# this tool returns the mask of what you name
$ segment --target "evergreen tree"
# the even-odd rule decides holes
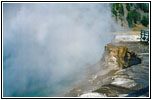
[[[138,23],[136,22],[141,20],[141,16],[139,12],[138,12],[134,9],[135,10],[131,11],[131,15],[135,24],[136,24]]]
[[[142,25],[146,26],[147,27],[149,23],[149,16],[143,16],[143,17],[141,21]]]
[[[122,16],[124,16],[124,9],[122,4],[120,4],[119,11]]]
[[[131,4],[129,3],[126,4],[126,8],[129,12],[131,8]]]
[[[131,27],[133,27],[133,21],[132,17],[131,12],[128,12],[127,17],[128,18],[126,18],[128,22],[128,26]]]

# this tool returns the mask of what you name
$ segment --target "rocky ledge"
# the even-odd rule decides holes
[[[90,72],[91,74],[91,78],[90,76],[85,80],[82,81],[71,90],[64,96],[74,96],[79,97],[77,96],[84,97],[141,97],[148,97],[149,95],[149,45],[138,42],[124,42],[122,43],[112,43],[105,46],[105,51],[102,58],[97,64],[92,66]],[[96,71],[93,71],[93,69],[96,69]],[[95,73],[91,73],[92,71]]]

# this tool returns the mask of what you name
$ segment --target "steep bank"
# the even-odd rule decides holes
[[[110,97],[114,97],[121,96],[119,97],[128,96],[148,96],[149,86],[149,49],[148,45],[143,44],[139,42],[126,42],[122,43],[117,43],[109,44],[105,46],[105,52],[101,60],[96,65],[92,66],[92,68],[90,72],[94,69],[99,69],[90,74],[91,78],[89,77],[85,80],[84,80],[77,85],[76,84],[75,88],[70,91],[65,95],[68,96],[73,96],[92,97],[90,96],[96,97],[100,96],[101,97],[106,97],[104,96]]]
[[[146,44],[136,43],[122,43],[124,44],[119,44],[119,46],[124,45],[128,45],[129,49],[132,52],[127,52],[131,54],[131,56],[127,56],[131,59],[128,59],[127,62],[125,58],[123,64],[124,67],[126,62],[128,65],[128,66],[123,68],[119,70],[115,73],[114,74],[111,78],[112,78],[112,81],[108,84],[106,84],[102,86],[98,89],[94,91],[99,93],[104,94],[109,97],[129,97],[139,97],[137,96],[148,97],[149,95],[149,61],[148,46],[144,45]],[[138,48],[136,47],[139,46]],[[145,48],[144,50],[142,49]],[[138,46],[135,46],[136,45]]]

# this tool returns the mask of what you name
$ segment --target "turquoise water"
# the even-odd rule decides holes
[[[59,96],[65,93],[69,88],[72,84],[81,79],[80,76],[83,76],[84,65],[88,64],[93,64],[99,60],[101,56],[101,53],[104,47],[103,45],[111,41],[111,33],[109,28],[112,25],[108,23],[111,22],[111,12],[109,4],[83,3],[62,3],[45,3],[39,4],[35,3],[15,3],[4,3],[3,6],[4,17],[3,18],[4,23],[3,27],[4,31],[3,36],[3,83],[3,93],[5,97],[10,96],[16,96],[25,97],[30,96],[35,97],[50,96]]]
[[[13,68],[8,66],[7,61],[7,59],[11,56],[4,56],[3,76],[4,80],[3,82],[4,86],[3,87],[3,91],[4,97],[54,97],[63,96],[68,91],[69,87],[73,84],[79,79],[81,79],[77,77],[80,76],[75,74],[74,73],[66,77],[65,77],[59,81],[56,82],[49,80],[44,79],[45,77],[41,78],[42,77],[35,76],[33,73],[31,77],[29,77],[26,73],[26,79],[24,75],[22,76],[17,76],[17,75],[15,76],[20,78],[14,78],[13,74],[16,74],[15,72],[13,73],[13,72],[9,74],[9,69]],[[7,76],[11,75],[12,73],[12,77],[11,76],[9,77]],[[47,76],[46,76],[47,79],[49,77]],[[17,73],[19,73],[18,70]],[[12,79],[13,76],[14,79]],[[20,80],[23,79],[25,80]]]
[[[36,83],[34,87],[36,88],[32,89],[28,88],[23,91],[20,91],[20,89],[18,89],[15,91],[10,94],[12,95],[6,96],[7,97],[51,97],[62,96],[67,92],[68,88],[74,81],[75,80],[72,80],[68,81],[70,80],[67,80],[63,81],[59,82],[61,83],[52,84],[52,85],[51,87],[51,83],[49,87],[45,87],[45,85],[44,87],[45,83],[43,84],[40,85],[42,86],[38,86]],[[32,83],[31,85],[33,86]],[[5,87],[4,90],[5,92]],[[5,97],[5,93],[4,96]]]

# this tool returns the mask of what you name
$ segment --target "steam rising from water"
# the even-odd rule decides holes
[[[83,75],[83,70],[85,70],[87,64],[93,64],[97,62],[101,57],[102,53],[104,49],[104,45],[111,41],[112,36],[111,32],[114,26],[112,26],[112,22],[110,6],[107,4],[98,4],[82,3],[84,4],[76,3],[67,3],[69,4],[64,3],[32,4],[9,4],[5,3],[3,6],[3,56],[3,84],[4,96],[55,96],[59,91],[63,90],[75,80],[79,79],[79,75]]]

